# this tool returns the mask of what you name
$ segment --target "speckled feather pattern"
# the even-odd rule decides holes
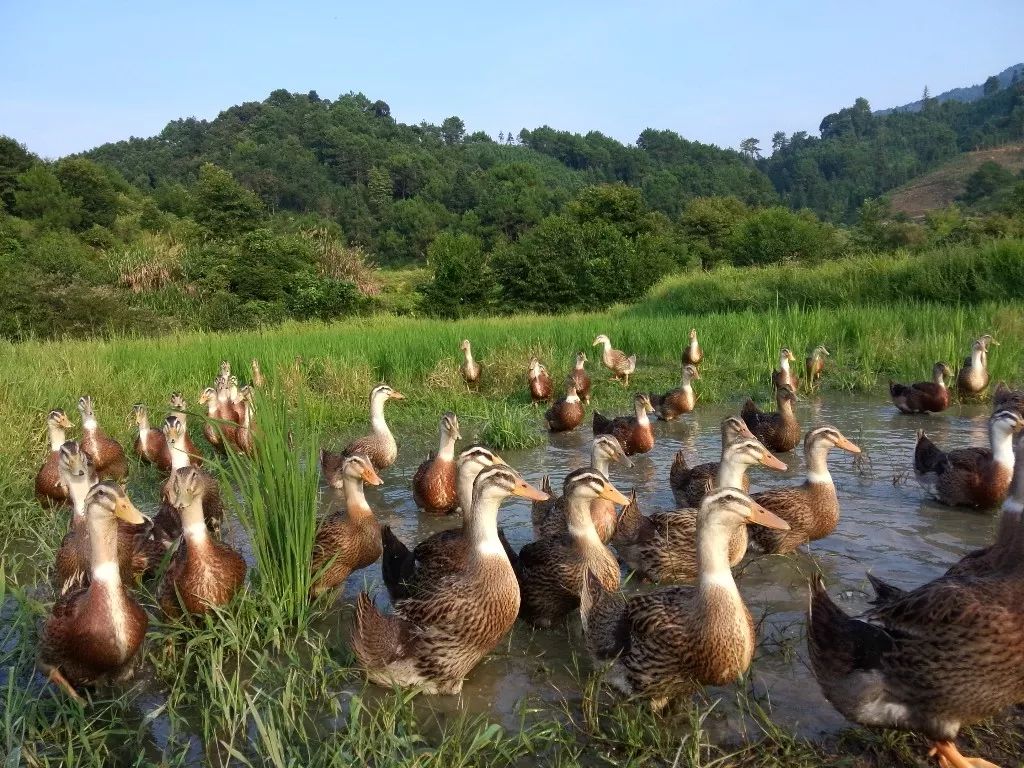
[[[246,572],[246,563],[240,554],[226,544],[208,538],[200,542],[191,541],[186,537],[180,542],[158,587],[157,599],[166,616],[173,618],[180,616],[183,608],[186,612],[193,615],[201,615],[209,611],[212,606],[219,606],[227,604],[241,588],[244,583]]]
[[[607,589],[617,590],[621,580],[620,567],[609,547],[581,541],[566,533],[558,536],[544,539],[525,545],[519,552],[519,576],[522,595],[522,615],[524,619],[539,626],[551,626],[579,607],[580,593],[586,580],[588,571],[593,572]]]
[[[831,534],[838,526],[840,514],[839,503],[834,484],[828,483],[814,483],[806,482],[801,485],[788,488],[781,488],[754,494],[752,498],[788,523],[791,527],[789,531],[768,528],[757,525],[751,525],[750,537],[761,551],[768,554],[788,554],[807,542],[820,539]]]
[[[447,515],[455,512],[458,505],[457,484],[457,473],[454,460],[432,456],[418,466],[412,482],[413,498],[418,508],[431,515]]]
[[[670,469],[669,483],[675,500],[681,507],[692,508],[697,508],[707,493],[716,488],[720,462],[708,462],[689,467],[682,451],[677,451]],[[744,474],[741,490],[746,493],[749,489],[749,478]]]

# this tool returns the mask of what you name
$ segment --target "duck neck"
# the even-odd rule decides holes
[[[791,400],[787,397],[783,396],[782,391],[780,390],[776,399],[778,412],[782,415],[788,417],[793,415],[793,409]]]
[[[371,426],[374,433],[391,435],[391,433],[384,416],[384,404],[386,401],[386,397],[375,397],[371,404]]]
[[[59,451],[61,447],[66,440],[66,432],[64,428],[58,424],[51,422],[48,426],[48,436],[51,452],[55,452]]]
[[[91,479],[86,475],[81,475],[83,476],[70,478],[67,477],[63,478],[67,485],[70,498],[71,498],[73,511],[73,522],[84,522],[86,518],[86,508],[85,501],[92,484]]]
[[[150,428],[148,416],[145,412],[141,412],[138,416],[138,430],[140,438],[144,443],[147,439]]]
[[[728,487],[742,489],[748,465],[727,454],[720,462],[719,467],[717,480],[718,488],[724,488]]]
[[[721,588],[738,597],[738,592],[729,561],[728,549],[732,531],[729,527],[715,521],[706,519],[698,521],[697,538],[697,565],[700,590],[703,594],[714,588]]]
[[[368,517],[372,517],[373,514],[366,500],[364,490],[364,484],[361,478],[354,477],[350,477],[346,475],[343,481],[343,489],[346,507],[346,511],[350,519],[355,519]]]
[[[440,434],[439,447],[437,458],[443,461],[450,462],[454,460],[456,439],[454,435],[443,429]]]
[[[610,464],[609,458],[604,453],[600,445],[595,445],[592,450],[591,459],[591,469],[599,473],[603,476],[607,478]]]
[[[692,381],[689,374],[684,371],[681,377],[680,389],[688,393],[692,390]]]
[[[691,355],[695,357],[699,347],[698,341],[696,337],[692,337],[689,341],[688,347]]]
[[[178,437],[169,441],[172,473],[177,470],[190,466],[191,460],[185,448],[183,437]]]
[[[94,432],[97,430],[98,424],[94,414],[91,411],[83,414],[82,428],[83,432]]]
[[[971,368],[981,369],[985,367],[987,361],[986,358],[986,354],[984,349],[973,349],[971,356]]]
[[[647,413],[646,406],[642,403],[635,403],[635,411],[637,424],[641,426],[648,426],[650,422]]]
[[[780,369],[783,373],[788,375],[790,372],[790,363],[788,357],[784,355],[780,355]]]
[[[590,499],[582,498],[577,494],[569,496],[567,514],[567,526],[570,536],[578,543],[586,547],[595,546],[603,547],[604,546],[596,530],[590,511]]]
[[[585,361],[581,359],[577,359],[575,365],[575,370],[580,371],[584,371]]]
[[[941,368],[936,368],[933,373],[933,382],[942,389],[946,388],[945,378],[943,372]]]
[[[1012,431],[1006,429],[999,425],[993,424],[990,428],[990,438],[993,457],[994,461],[1012,470],[1014,466],[1013,435]]]
[[[807,447],[806,456],[807,472],[806,477],[808,483],[833,485],[833,480],[828,468],[827,458],[831,445],[824,441],[815,441]]]
[[[464,527],[471,512],[472,504],[473,487],[477,476],[482,468],[471,463],[467,463],[458,469],[457,480],[457,493],[459,502],[459,506],[463,513]]]
[[[208,533],[205,521],[201,496],[199,495],[181,509],[181,513],[184,537],[190,547],[204,547],[208,540]]]
[[[218,397],[210,397],[207,401],[208,416],[212,418],[217,418],[218,414]]]
[[[488,489],[483,489],[481,493],[475,495],[470,513],[464,518],[464,530],[471,545],[471,559],[475,560],[496,556],[507,557],[498,535],[497,524],[497,515],[499,506],[503,496],[496,494]]]
[[[580,399],[575,389],[570,389],[565,398],[565,402],[574,404],[580,402]]]
[[[114,591],[121,585],[121,581],[117,555],[117,527],[116,520],[111,517],[105,517],[98,519],[94,516],[90,516],[88,523],[90,550],[90,562],[91,574],[93,582],[102,584]]]
[[[474,363],[471,347],[468,346],[463,350],[464,354],[464,360],[467,367],[471,367]]]

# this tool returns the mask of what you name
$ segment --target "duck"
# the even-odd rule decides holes
[[[741,416],[752,433],[771,450],[781,453],[789,452],[799,444],[802,432],[794,412],[796,398],[795,391],[786,386],[777,388],[775,393],[777,412],[762,412],[749,397],[741,408]]]
[[[818,345],[805,360],[805,368],[807,387],[813,391],[819,382],[825,367],[825,357],[829,357],[830,354],[824,345]]]
[[[123,448],[117,441],[110,437],[98,426],[91,397],[87,395],[80,398],[78,407],[82,420],[82,437],[79,445],[92,459],[96,471],[100,479],[110,479],[120,482],[126,482],[128,473],[128,462]]]
[[[669,482],[676,503],[682,507],[698,508],[705,494],[715,486],[716,478],[720,472],[720,461],[708,462],[689,467],[683,451],[677,451],[670,469]],[[721,428],[722,456],[730,444],[743,440],[757,440],[739,416],[731,416],[722,421]],[[749,491],[749,483],[744,474],[740,485],[734,485],[745,492]]]
[[[595,339],[591,346],[602,345],[602,364],[613,373],[613,380],[623,379],[623,386],[628,387],[629,383],[629,377],[636,369],[636,355],[627,356],[622,351],[612,348],[609,336],[600,333]]]
[[[569,375],[572,380],[576,390],[577,395],[582,399],[584,403],[589,403],[590,399],[591,386],[592,386],[590,377],[584,368],[587,361],[586,354],[582,351],[576,353],[574,368]]]
[[[585,412],[576,388],[575,381],[571,376],[565,382],[566,392],[565,396],[555,401],[545,412],[544,416],[546,424],[550,432],[557,433],[571,431],[575,429],[582,423]]]
[[[945,452],[934,445],[923,430],[919,430],[914,455],[914,467],[917,480],[930,495],[947,506],[963,506],[989,510],[1002,503],[1008,491],[1014,468],[1013,436],[1024,429],[1024,419],[1014,411],[998,411],[989,420],[990,447],[986,448],[974,447]]]
[[[532,403],[535,405],[540,402],[550,401],[553,393],[552,379],[546,367],[541,364],[538,358],[532,357],[530,360],[528,370],[528,383]]]
[[[356,453],[367,455],[377,472],[392,466],[397,458],[397,443],[384,418],[384,406],[390,400],[402,400],[406,397],[385,383],[375,387],[370,394],[371,434],[352,440],[340,453],[321,451],[321,463],[325,476],[336,474],[345,458]]]
[[[69,529],[58,549],[55,560],[55,583],[60,594],[88,582],[90,557],[86,501],[89,491],[99,482],[92,461],[76,441],[67,441],[60,450],[60,473],[62,483],[68,488],[72,503],[72,512]],[[118,561],[122,582],[132,584],[155,564],[150,521],[139,513],[121,487],[117,486],[115,492],[120,506],[133,520],[142,517],[142,523],[131,523],[122,518],[117,519]]]
[[[772,378],[772,383],[775,388],[788,388],[794,392],[798,391],[798,386],[799,380],[795,373],[791,369],[790,362],[794,362],[796,359],[790,349],[784,347],[780,350],[779,359],[779,368],[773,371]]]
[[[672,420],[683,414],[692,412],[695,405],[695,397],[692,386],[692,381],[701,378],[698,370],[694,364],[689,363],[683,366],[682,377],[680,386],[662,395],[651,393],[649,399],[662,420]]]
[[[991,336],[986,334],[975,340],[972,344],[971,355],[966,359],[957,376],[957,390],[960,395],[976,396],[983,392],[989,383],[990,377],[987,367],[987,350],[989,344],[999,345]]]
[[[482,370],[480,363],[474,360],[470,341],[466,338],[461,342],[460,349],[465,357],[459,368],[460,372],[467,385],[473,387],[479,387]]]
[[[443,577],[463,570],[467,561],[472,537],[465,514],[461,526],[435,533],[410,550],[386,525],[380,527],[383,546],[382,571],[383,580],[393,601],[416,594],[421,583],[430,584]],[[475,445],[462,451],[456,461],[458,505],[461,510],[471,510],[474,484],[479,473],[487,467],[507,464],[501,457],[483,446]],[[498,538],[511,562],[517,557],[499,527]]]
[[[623,563],[643,581],[660,583],[692,581],[698,577],[697,540],[699,508],[685,508],[654,513],[648,516],[641,515],[634,497],[620,516],[612,542]],[[740,488],[750,485],[746,475],[748,467],[760,465],[782,472],[787,466],[774,456],[756,439],[749,438],[730,441],[723,451],[722,460],[717,465],[717,479],[702,497],[701,501],[716,488]],[[731,566],[739,565],[746,553],[748,540],[746,525],[735,528],[728,550]]]
[[[133,406],[133,414],[138,430],[138,434],[133,445],[133,452],[143,463],[155,465],[162,472],[170,472],[170,452],[162,431],[150,427],[147,409],[144,404],[138,403]]]
[[[860,618],[852,618],[832,601],[820,576],[812,581],[810,607],[807,619],[807,643],[813,672],[826,699],[849,720],[865,726],[917,732],[926,737],[942,768],[995,768],[991,762],[963,756],[955,744],[962,726],[986,720],[1024,700],[1024,614],[1019,605],[1024,586],[1024,534],[1018,520],[1010,538],[1000,543],[1005,547],[1003,561],[982,572],[946,574],[913,590],[891,595]]]
[[[627,456],[649,452],[653,447],[655,442],[654,433],[648,416],[654,409],[647,394],[637,393],[634,397],[635,416],[623,416],[609,419],[598,412],[594,411],[592,427],[594,434],[610,434],[618,439]]]
[[[681,357],[681,361],[683,366],[691,365],[695,367],[699,366],[703,359],[703,351],[698,340],[696,328],[691,328],[689,332],[689,340],[687,346],[684,347]]]
[[[206,524],[203,503],[206,482],[201,471],[195,467],[189,466],[176,471],[170,479],[168,502],[178,510],[182,523],[183,535],[158,586],[157,600],[166,617],[170,619],[179,618],[183,612],[193,616],[203,615],[214,607],[227,605],[242,588],[247,570],[246,562],[240,553],[226,543],[211,538]]]
[[[534,502],[531,507],[531,518],[535,538],[540,538],[557,535],[567,531],[567,504],[565,495],[556,497],[552,494],[549,476],[545,475],[542,480],[541,489],[550,496],[546,501]],[[620,462],[631,468],[634,464],[626,455],[617,439],[609,435],[596,435],[593,440],[591,450],[590,469],[606,478],[609,478],[609,467],[612,462]],[[606,499],[596,498],[590,503],[590,513],[599,537],[605,543],[610,541],[615,531],[617,520],[617,515],[614,504]]]
[[[223,455],[225,448],[219,414],[218,401],[218,391],[213,387],[206,387],[200,395],[198,403],[207,405],[207,417],[203,425],[203,434],[209,444],[217,451]]]
[[[596,499],[603,499],[619,505],[626,505],[629,500],[609,483],[603,475],[590,469],[581,469],[570,474],[563,485],[567,511],[567,530],[555,536],[546,537],[526,545],[519,551],[517,572],[522,598],[520,614],[524,620],[538,627],[549,627],[567,616],[579,607],[580,594],[589,572],[593,572],[608,590],[617,590],[620,582],[620,569],[614,554],[600,539],[590,514],[590,503]]]
[[[59,460],[61,447],[66,441],[66,430],[71,429],[73,425],[62,409],[54,409],[48,413],[46,422],[50,451],[36,475],[34,488],[36,501],[44,508],[49,508],[66,505],[70,499],[68,491],[61,483],[59,473]]]
[[[458,504],[455,457],[455,444],[461,437],[458,419],[455,413],[447,412],[440,418],[439,429],[439,447],[436,455],[430,455],[418,468],[412,480],[413,498],[418,508],[431,515],[447,515],[456,511]]]
[[[203,463],[203,459],[202,455],[192,440],[188,432],[187,415],[187,403],[180,392],[175,392],[171,394],[169,401],[170,408],[168,414],[175,417],[181,422],[184,431],[184,444],[186,452],[189,454],[192,466],[201,467]]]
[[[993,412],[1001,410],[1014,410],[1024,418],[1024,390],[1014,390],[1007,386],[1004,382],[1001,381],[996,384],[992,394]]]
[[[70,590],[59,596],[42,628],[39,644],[38,666],[48,679],[61,687],[75,700],[83,701],[76,689],[111,679],[121,681],[131,676],[133,663],[141,647],[148,625],[148,616],[123,583],[119,567],[117,519],[121,518],[132,524],[144,523],[144,519],[135,507],[124,503],[123,493],[114,483],[102,482],[92,488],[86,498],[90,577],[88,583]]]
[[[804,442],[804,451],[807,470],[805,482],[798,486],[775,489],[754,494],[752,498],[759,504],[790,524],[787,531],[756,526],[750,529],[751,537],[758,548],[765,554],[789,554],[806,542],[822,539],[834,532],[839,522],[840,508],[835,486],[826,461],[831,448],[837,448],[852,454],[860,454],[862,450],[833,426],[821,426],[807,433]]]
[[[162,487],[162,502],[153,522],[154,537],[159,546],[165,550],[170,548],[181,537],[183,528],[179,509],[170,502],[174,477],[183,470],[192,467],[191,457],[185,449],[184,436],[184,427],[175,416],[171,415],[164,422],[163,429],[171,454],[171,475]],[[207,527],[219,539],[224,516],[224,506],[218,481],[206,471],[196,468],[202,483],[203,490],[202,507]]]
[[[953,375],[947,363],[939,361],[933,367],[933,377],[931,381],[919,382],[907,385],[896,383],[890,381],[889,387],[891,399],[899,411],[906,414],[927,413],[935,413],[943,411],[949,407],[951,399],[950,394],[945,382],[945,377]]]
[[[250,364],[252,386],[258,389],[263,389],[265,386],[265,378],[262,372],[258,359],[252,357]]]
[[[703,499],[697,518],[696,551],[698,574],[696,586],[670,586],[627,597],[592,572],[587,574],[581,589],[579,608],[587,649],[597,665],[611,665],[604,678],[625,695],[648,700],[652,709],[661,711],[671,699],[693,694],[698,686],[731,684],[749,668],[756,644],[753,620],[734,581],[728,555],[729,544],[737,528],[753,523],[785,529],[786,523],[736,488],[718,488]]]
[[[246,456],[252,458],[255,454],[256,449],[251,421],[253,413],[253,407],[252,400],[254,391],[248,386],[241,391],[241,417],[233,433],[233,443],[236,449]]]
[[[465,528],[469,543],[465,568],[428,583],[422,583],[415,596],[396,601],[391,615],[381,614],[368,593],[362,591],[357,601],[352,639],[353,653],[370,681],[385,686],[415,687],[429,694],[458,694],[471,670],[498,645],[516,621],[521,600],[516,574],[498,537],[497,516],[500,503],[511,495],[529,499],[541,499],[545,495],[525,482],[519,474],[506,465],[494,465],[481,471],[474,484],[471,509],[465,514]]]

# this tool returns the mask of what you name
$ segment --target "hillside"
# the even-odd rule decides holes
[[[984,95],[984,84],[976,84],[971,86],[954,88],[943,92],[931,98],[938,103],[953,101],[968,103],[980,100]],[[1024,79],[1024,62],[1007,67],[996,76],[1000,88],[1006,88],[1011,84]],[[882,115],[894,112],[920,112],[924,105],[924,99],[919,100],[899,106],[876,111],[875,115]]]
[[[992,149],[973,151],[960,156],[931,172],[916,178],[893,191],[890,196],[893,210],[914,219],[921,219],[930,211],[946,207],[954,203],[959,196],[963,194],[968,177],[984,163],[991,161],[1016,174],[1024,168],[1024,141]]]

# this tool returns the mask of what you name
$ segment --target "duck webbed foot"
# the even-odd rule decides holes
[[[85,701],[77,692],[68,680],[64,676],[56,666],[49,670],[48,676],[48,680],[64,689],[71,698],[84,705]]]
[[[959,751],[954,742],[950,741],[934,742],[928,756],[937,756],[940,768],[1000,768],[997,765],[981,758],[964,757]]]

